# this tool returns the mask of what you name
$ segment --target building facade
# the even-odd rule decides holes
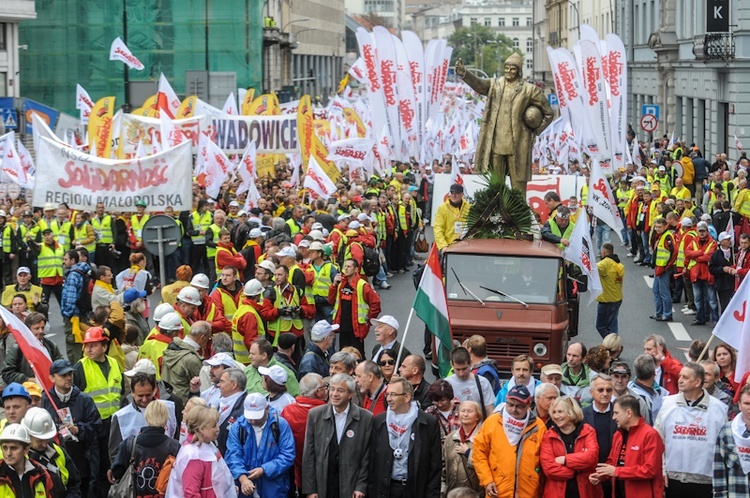
[[[20,69],[19,53],[29,48],[19,43],[19,22],[36,18],[35,0],[3,0],[0,4],[0,96],[13,97],[17,98],[21,96],[20,85]]]

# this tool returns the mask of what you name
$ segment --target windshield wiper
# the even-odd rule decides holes
[[[490,288],[484,286],[480,286],[481,289],[489,291],[510,299],[520,304],[521,304],[527,308],[529,307],[529,305],[523,301],[520,300],[511,295],[499,290]]]
[[[456,273],[454,268],[451,268],[451,272],[452,271],[457,282],[463,291],[465,295],[469,295],[482,304],[482,306],[485,306],[485,302],[483,301],[477,296],[461,282],[457,274]]]

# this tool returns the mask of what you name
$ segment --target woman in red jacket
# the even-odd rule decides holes
[[[543,498],[603,498],[602,486],[591,484],[588,476],[596,470],[598,455],[598,444],[595,430],[590,425],[583,422],[583,413],[577,402],[572,397],[560,397],[553,402],[550,409],[551,418],[555,425],[544,434],[540,452],[540,462],[546,478],[543,494]]]

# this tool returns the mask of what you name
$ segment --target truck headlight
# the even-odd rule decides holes
[[[533,352],[536,356],[540,357],[544,357],[547,353],[548,349],[545,344],[541,343],[536,343],[533,348]]]

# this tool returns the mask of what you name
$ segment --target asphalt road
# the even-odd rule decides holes
[[[680,311],[684,303],[674,305],[674,323],[656,322],[648,318],[654,311],[654,302],[649,280],[650,269],[635,265],[630,258],[625,257],[627,250],[620,245],[619,239],[613,240],[616,251],[625,265],[624,297],[619,316],[619,325],[624,347],[622,358],[632,364],[632,360],[641,353],[644,339],[651,334],[657,333],[665,337],[670,351],[683,362],[687,359],[686,354],[691,341],[695,339],[708,340],[711,334],[712,327],[708,325],[698,326],[690,326],[694,317],[683,315]],[[415,294],[411,273],[396,275],[388,280],[392,287],[387,290],[378,290],[382,304],[382,313],[393,315],[399,322],[401,326],[399,337],[407,348],[414,353],[421,352],[424,344],[423,335],[423,323],[415,315],[408,330],[406,324]],[[601,343],[601,339],[595,328],[596,310],[596,301],[588,306],[589,293],[583,293],[581,300],[579,334],[574,340],[583,342],[588,348]],[[57,301],[53,298],[50,308],[52,341],[56,343],[64,355],[65,349],[62,320]],[[375,343],[373,333],[366,339],[365,350],[369,353]],[[156,291],[151,298],[152,311],[160,301],[160,294]],[[428,228],[428,239],[431,239],[431,229]],[[402,341],[405,332],[406,340]]]

